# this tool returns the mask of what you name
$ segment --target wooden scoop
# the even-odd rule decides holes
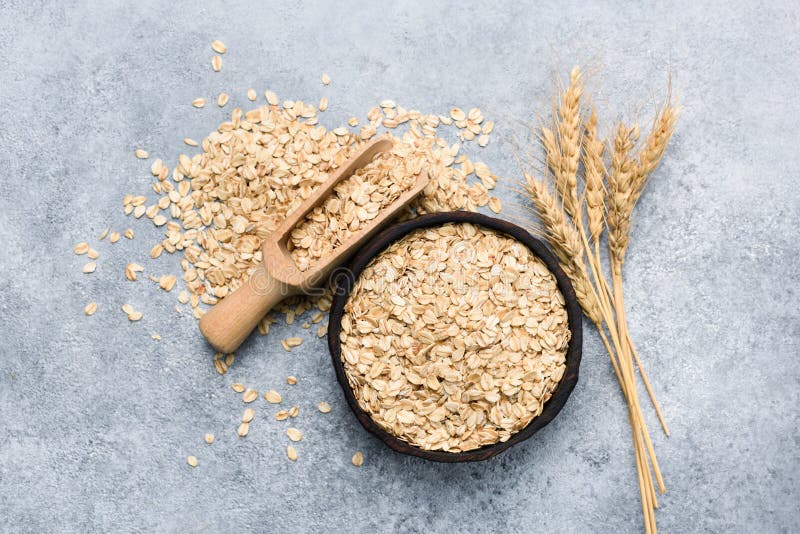
[[[378,138],[365,144],[284,221],[262,244],[263,263],[242,286],[212,307],[200,320],[200,330],[214,348],[224,353],[230,353],[236,350],[249,335],[266,313],[282,300],[290,296],[305,293],[325,283],[328,275],[384,226],[405,206],[419,194],[430,181],[426,171],[420,172],[414,185],[391,204],[380,212],[378,216],[356,232],[351,237],[328,256],[315,261],[306,271],[300,271],[290,255],[287,244],[291,231],[314,208],[325,201],[336,184],[353,175],[355,171],[373,160],[376,154],[390,150],[393,143],[389,138]]]

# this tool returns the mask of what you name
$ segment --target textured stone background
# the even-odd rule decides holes
[[[394,454],[360,427],[343,402],[322,340],[284,323],[271,336],[247,342],[228,376],[218,377],[193,319],[174,312],[175,296],[122,278],[125,263],[139,259],[153,273],[177,272],[178,257],[165,257],[152,264],[146,255],[159,233],[153,226],[124,218],[119,201],[125,193],[147,191],[149,164],[132,157],[136,146],[174,163],[186,136],[202,139],[233,107],[192,109],[191,98],[229,91],[233,104],[246,104],[245,89],[274,89],[284,98],[316,100],[324,93],[332,102],[322,121],[333,128],[386,97],[427,112],[479,105],[498,125],[490,147],[476,153],[498,173],[517,178],[513,146],[523,124],[547,108],[555,75],[583,63],[603,119],[639,117],[646,123],[671,74],[685,108],[676,137],[638,208],[625,279],[631,326],[672,428],[666,439],[649,420],[669,490],[656,517],[663,532],[789,532],[798,523],[798,412],[800,325],[797,298],[800,207],[798,188],[798,17],[792,3],[684,2],[641,8],[622,2],[525,7],[512,3],[317,3],[152,1],[44,2],[6,0],[0,3],[0,284],[0,530],[12,532],[193,531],[564,532],[635,532],[641,529],[639,497],[624,405],[598,337],[588,328],[581,382],[560,417],[534,439],[492,460],[474,465],[438,465]],[[237,380],[283,392],[287,403],[301,405],[299,462],[285,460],[283,426],[272,419],[275,408],[262,406],[246,440],[234,435],[243,405],[227,386]],[[136,240],[99,244],[100,266],[95,275],[84,275],[71,247],[110,226],[136,229]],[[229,46],[221,74],[211,72],[209,42],[218,37]],[[512,219],[520,198],[509,180],[500,191]],[[139,324],[129,324],[118,307],[128,301],[146,314]],[[277,341],[291,333],[307,340],[299,350],[286,354]],[[93,299],[101,306],[94,318],[83,317],[82,308]],[[319,400],[329,400],[334,411],[325,417],[313,409]],[[361,470],[349,464],[355,449],[366,452]],[[196,453],[201,467],[189,470],[184,457]],[[282,382],[290,372],[301,379],[294,388]],[[204,432],[215,432],[217,444],[202,444]],[[327,89],[318,82],[323,71],[334,79]]]

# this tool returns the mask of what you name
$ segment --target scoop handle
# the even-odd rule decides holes
[[[278,303],[289,296],[298,293],[289,286],[273,278],[262,264],[251,275],[247,281],[212,307],[200,320],[200,330],[209,343],[217,350],[227,354],[235,351],[254,329],[262,318]]]

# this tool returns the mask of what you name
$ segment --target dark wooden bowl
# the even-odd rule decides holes
[[[574,290],[568,278],[559,266],[556,258],[543,243],[521,228],[508,222],[476,213],[460,211],[431,214],[391,226],[377,235],[352,258],[350,265],[335,274],[334,297],[330,313],[328,332],[328,343],[337,378],[350,408],[364,428],[375,435],[395,451],[439,462],[461,462],[485,460],[529,438],[555,418],[565,404],[578,380],[582,341],[582,315]],[[551,398],[547,401],[541,414],[533,419],[528,425],[505,441],[464,452],[453,452],[425,450],[401,440],[378,426],[359,405],[348,382],[341,357],[340,331],[344,307],[356,279],[372,259],[391,244],[416,229],[452,223],[472,223],[504,233],[523,243],[544,262],[557,279],[557,284],[565,299],[571,336],[566,357],[566,371]]]

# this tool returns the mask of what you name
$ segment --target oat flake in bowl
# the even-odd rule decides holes
[[[417,229],[396,241],[371,260],[355,282],[344,306],[340,335],[343,369],[358,404],[380,428],[423,450],[459,453],[506,441],[537,417],[564,375],[570,332],[565,300],[551,271],[522,243],[496,230],[468,223],[453,223]]]

